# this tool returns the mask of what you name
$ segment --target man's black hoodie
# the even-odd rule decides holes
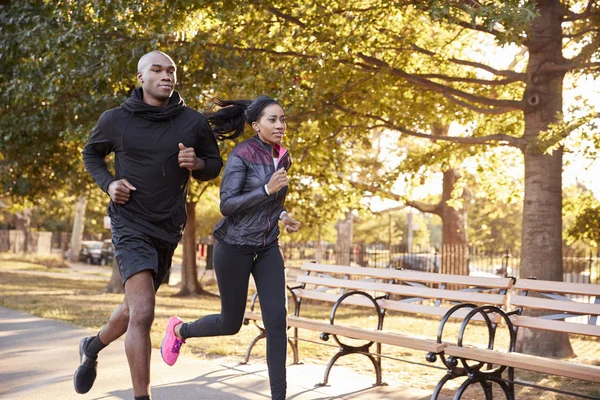
[[[109,184],[114,180],[125,179],[137,189],[131,192],[130,198],[124,206],[111,202],[107,210],[112,221],[131,227],[153,237],[175,243],[179,241],[186,222],[185,201],[190,171],[178,166],[179,143],[194,148],[197,156],[206,162],[204,169],[192,171],[191,175],[198,180],[206,181],[217,177],[223,165],[214,135],[204,115],[186,106],[178,93],[174,91],[166,107],[153,106],[143,102],[143,90],[139,88],[134,90],[130,98],[118,107],[105,112],[101,116],[82,152],[86,169],[103,191],[107,192]],[[115,177],[109,172],[105,159],[110,152],[115,152]]]

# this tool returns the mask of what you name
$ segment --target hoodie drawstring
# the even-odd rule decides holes
[[[166,161],[174,155],[178,153],[180,151],[178,148],[177,150],[171,153],[162,161],[161,165],[161,169],[163,177],[167,175],[166,174],[164,167]]]
[[[127,159],[125,152],[124,145],[123,145],[126,132],[129,123],[134,114],[134,112],[132,111],[124,127],[123,132],[121,139],[121,148],[123,152],[123,160],[127,163],[126,159]],[[179,152],[179,149],[178,149],[168,155],[162,162],[161,164],[161,168],[162,176],[166,176],[165,167],[165,165],[166,161]],[[172,129],[174,126],[172,118],[169,118],[169,121]]]

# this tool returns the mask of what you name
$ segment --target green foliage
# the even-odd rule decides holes
[[[568,231],[569,236],[576,240],[583,240],[595,246],[600,245],[600,204],[599,206],[587,208],[581,211],[577,216],[572,227]]]
[[[285,143],[296,163],[290,172],[291,190],[286,206],[303,223],[301,237],[313,235],[319,229],[330,233],[333,221],[352,209],[361,209],[365,189],[350,182],[358,182],[387,192],[399,178],[408,184],[401,196],[408,200],[411,188],[446,168],[476,169],[481,178],[479,200],[497,198],[503,204],[512,205],[521,196],[522,178],[506,173],[495,179],[492,172],[503,170],[507,162],[521,157],[502,152],[492,145],[460,144],[455,141],[424,141],[410,137],[429,134],[434,125],[460,124],[465,130],[455,136],[479,138],[498,132],[517,139],[524,133],[521,111],[502,110],[501,102],[522,99],[526,85],[524,81],[483,69],[480,54],[496,44],[523,43],[530,21],[538,14],[533,1],[448,2],[435,0],[418,2],[333,0],[329,2],[275,1],[169,1],[123,0],[106,2],[62,0],[56,1],[13,1],[0,8],[0,179],[3,193],[22,203],[25,198],[35,205],[51,192],[68,197],[87,193],[92,209],[102,209],[102,203],[93,201],[95,188],[81,164],[80,151],[101,113],[123,101],[134,86],[137,59],[148,50],[159,49],[171,54],[179,66],[179,90],[190,106],[203,110],[212,98],[253,98],[262,93],[277,97],[290,118]],[[203,202],[213,200],[219,180],[191,185],[188,199],[207,211],[205,233],[213,220],[212,207]],[[567,42],[566,49],[582,49],[581,64],[598,58],[598,36],[591,31]],[[544,149],[563,143],[568,134],[581,128],[572,120],[551,126],[540,145]],[[400,133],[387,159],[378,157],[377,139],[388,129]],[[590,112],[584,137],[591,155],[599,146]],[[582,32],[590,19],[564,23],[565,34]],[[235,143],[221,143],[224,157]],[[515,63],[512,73],[524,72],[523,63]],[[392,168],[385,164],[397,156],[401,161]],[[477,60],[470,65],[456,60]],[[457,90],[468,97],[456,97]],[[504,148],[505,140],[495,141]],[[579,74],[591,69],[576,69]]]
[[[515,250],[520,248],[523,205],[523,179],[521,154],[517,150],[498,147],[484,156],[476,157],[471,167],[467,169],[464,178],[469,187],[470,193],[469,200],[466,205],[468,213],[468,223],[467,221],[469,243],[481,249],[486,249],[492,251]],[[499,165],[505,166],[502,171],[493,170]]]
[[[482,250],[499,251],[507,249],[512,250],[520,248],[521,238],[522,203],[497,201],[492,203],[488,198],[476,197],[468,207],[469,211],[468,218],[469,244],[476,246]]]
[[[212,230],[216,224],[221,218],[222,216],[219,210],[219,189],[215,186],[209,186],[199,198],[196,204],[196,232],[197,236],[207,236],[212,234]]]
[[[432,216],[412,211],[410,218],[409,211],[405,209],[401,210],[381,213],[363,212],[358,222],[355,223],[354,230],[354,242],[367,245],[378,244],[383,244],[395,246],[407,247],[409,230],[408,222],[412,217],[412,229],[413,233],[412,242],[413,249],[417,248],[428,249],[434,246],[438,246],[442,243],[434,238]]]
[[[597,247],[600,245],[600,202],[589,189],[581,185],[574,185],[564,189],[563,193],[564,197],[563,217],[563,221],[565,228],[565,240],[567,244],[576,247],[579,245]]]
[[[35,202],[39,194],[49,193],[61,188],[72,194],[89,191],[92,182],[84,171],[80,158],[80,152],[100,114],[122,102],[134,86],[137,59],[151,49],[162,48],[161,43],[174,41],[185,20],[172,18],[180,11],[192,12],[203,3],[179,1],[167,4],[145,1],[119,1],[99,7],[96,1],[66,1],[57,2],[41,1],[11,2],[0,9],[0,94],[2,101],[0,112],[0,176],[3,182],[2,193],[20,198],[28,198]]]
[[[485,32],[497,32],[495,36],[499,44],[522,42],[525,38],[531,20],[538,15],[534,1],[510,0],[501,0],[481,2],[477,1],[469,2],[451,2],[444,0],[430,0],[416,3],[418,7],[429,13],[434,20],[444,20],[452,24],[468,27]]]

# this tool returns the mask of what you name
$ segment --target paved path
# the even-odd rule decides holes
[[[24,313],[0,307],[0,399],[23,400],[59,400],[78,399],[82,400],[133,399],[129,373],[124,352],[124,341],[120,340],[103,350],[99,358],[99,373],[94,387],[86,395],[79,395],[74,392],[72,380],[74,372],[78,365],[78,344],[81,338],[94,333],[85,329],[75,328],[58,321],[40,318]],[[193,399],[198,400],[270,400],[266,366],[261,364],[244,365],[202,360],[192,356],[182,355],[175,366],[169,367],[162,362],[158,350],[154,349],[152,357],[152,370],[153,400]],[[296,365],[288,367],[288,400],[364,399],[369,400],[413,400],[430,398],[431,393],[415,389],[388,386],[372,387],[373,377],[360,375],[339,367],[331,377],[330,385],[326,387],[315,387],[322,377],[324,365]]]

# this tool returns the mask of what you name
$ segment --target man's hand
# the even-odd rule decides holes
[[[301,224],[300,222],[294,219],[286,212],[282,216],[281,220],[284,224],[287,232],[290,233],[298,232],[299,229]]]
[[[179,143],[179,147],[178,160],[180,168],[185,168],[191,171],[201,169],[205,167],[205,162],[196,156],[194,148],[190,147],[186,147],[181,143]]]
[[[119,179],[121,180],[116,180],[110,183],[107,191],[113,202],[117,204],[125,204],[129,200],[131,191],[135,191],[137,189],[125,179]]]
[[[278,192],[282,188],[288,184],[288,180],[286,172],[284,168],[281,168],[274,173],[267,184],[268,193],[271,194]]]

